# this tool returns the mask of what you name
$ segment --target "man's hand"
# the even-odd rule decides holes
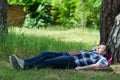
[[[98,69],[102,68],[102,66],[98,64],[90,64],[92,65],[82,66],[78,66],[74,69],[78,70],[89,69],[96,69],[100,68]]]
[[[78,66],[74,69],[79,70],[83,70],[83,67]]]

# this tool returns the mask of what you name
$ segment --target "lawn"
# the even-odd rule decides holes
[[[53,28],[49,27],[51,28],[47,28],[33,29],[29,29],[25,28],[19,29],[21,28],[14,28],[9,30],[11,30],[19,34],[19,33],[23,33],[27,35],[42,36],[50,37],[52,38],[61,40],[67,42],[79,42],[88,43],[92,44],[90,43],[94,44],[92,43],[97,44],[99,43],[99,32],[100,31],[91,29],[83,28],[72,28],[68,29],[62,28]]]
[[[14,53],[20,57],[23,58],[28,58],[39,53],[39,52],[46,51],[67,51],[75,49],[84,49],[89,50],[93,47],[91,46],[98,45],[99,43],[99,31],[97,30],[88,29],[84,28],[72,28],[68,29],[62,28],[44,28],[36,29],[18,28],[9,28],[9,34],[6,41],[4,49],[1,45],[0,48],[0,71],[0,80],[120,80],[120,75],[110,71],[97,71],[91,70],[81,71],[77,71],[73,69],[64,69],[66,70],[60,69],[49,69],[51,68],[45,69],[39,69],[39,71],[36,67],[32,69],[28,70],[17,70],[13,69],[9,63],[8,56]]]

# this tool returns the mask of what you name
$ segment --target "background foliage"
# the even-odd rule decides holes
[[[24,9],[28,14],[27,13],[24,25],[25,26],[30,28],[35,27],[39,28],[39,27],[47,25],[62,25],[66,27],[66,26],[69,27],[81,27],[79,26],[86,27],[99,28],[99,24],[100,18],[99,19],[100,12],[101,0],[8,0],[9,4],[20,4],[24,5]]]

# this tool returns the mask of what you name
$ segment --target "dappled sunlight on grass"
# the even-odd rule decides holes
[[[10,27],[10,32],[11,30],[17,33],[18,34],[25,34],[29,35],[42,36],[50,37],[56,39],[61,40],[67,42],[79,42],[88,43],[92,43],[99,44],[99,31],[97,30],[93,30],[85,28],[78,28],[64,29],[54,29],[44,28],[34,29],[20,28],[13,28],[11,29]]]

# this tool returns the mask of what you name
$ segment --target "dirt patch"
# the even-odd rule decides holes
[[[26,14],[23,10],[23,6],[21,5],[9,5],[8,8],[8,25],[11,26],[19,26],[23,24],[25,17]]]
[[[110,66],[113,70],[115,73],[120,73],[120,65],[110,65]]]

